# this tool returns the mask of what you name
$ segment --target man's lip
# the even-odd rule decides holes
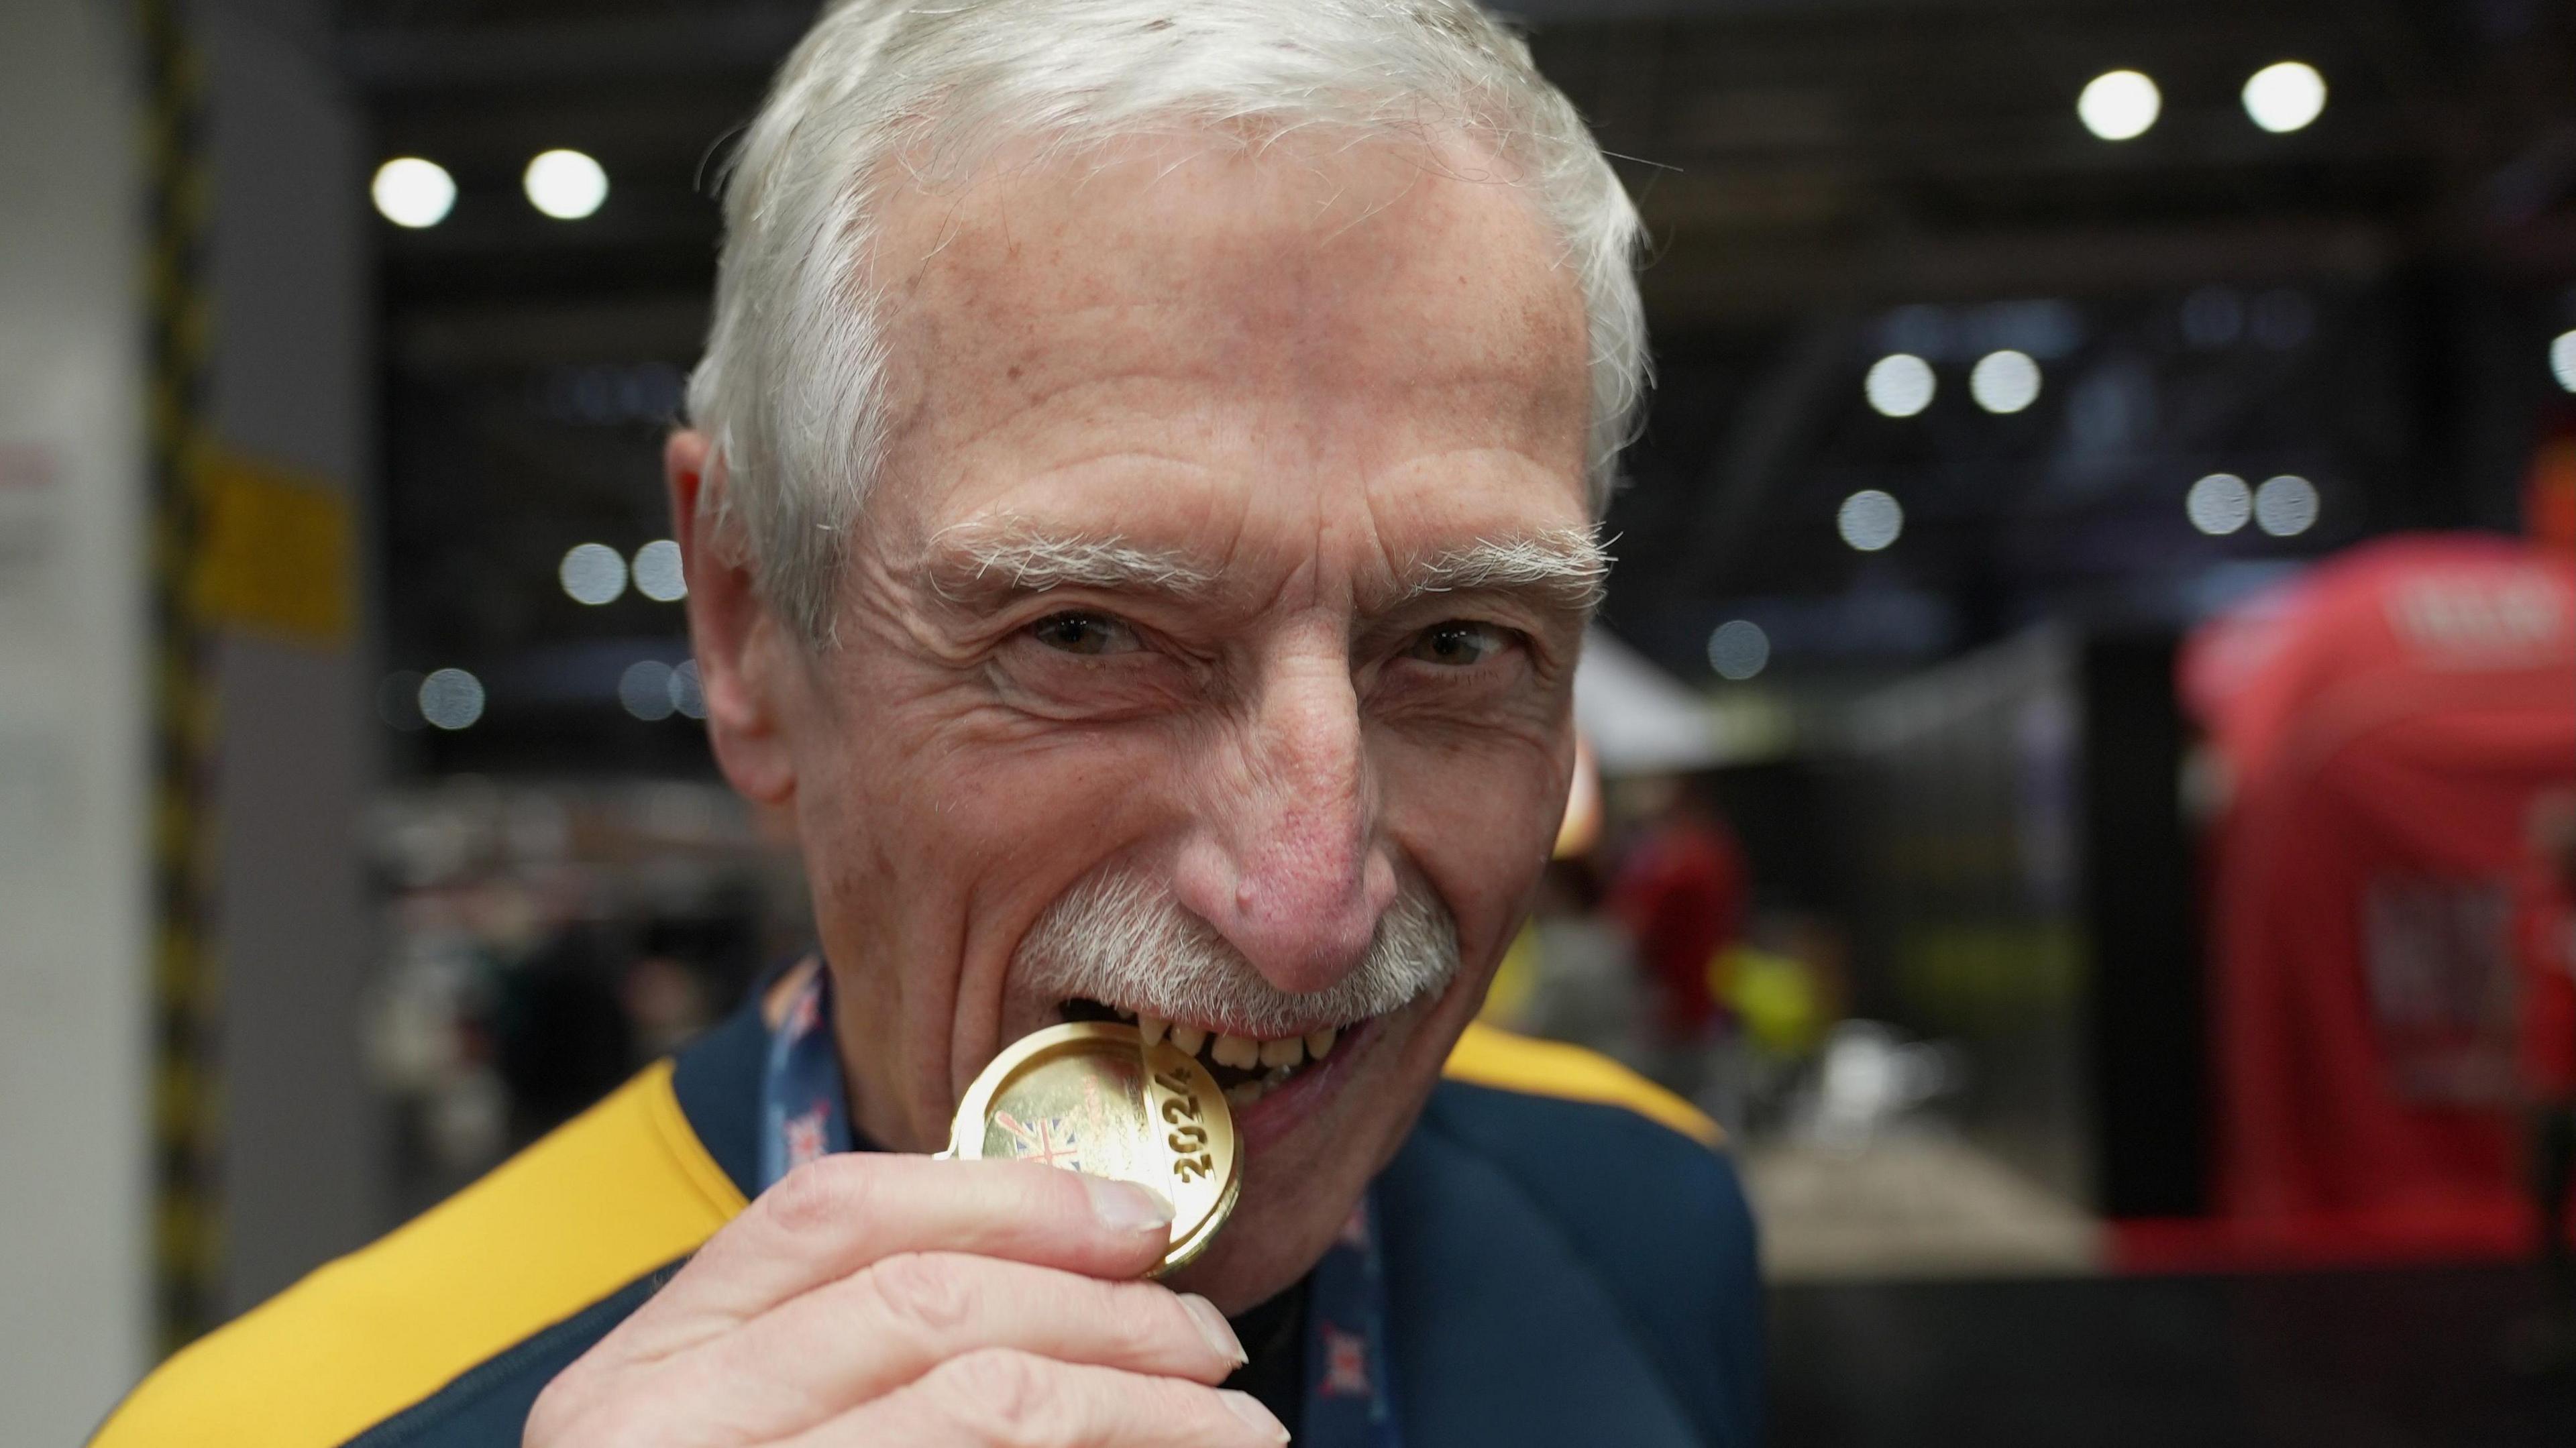
[[[1344,1030],[1331,1055],[1308,1063],[1252,1104],[1232,1110],[1232,1117],[1238,1136],[1248,1150],[1257,1150],[1281,1138],[1310,1116],[1376,1041],[1383,1017],[1370,1017]]]

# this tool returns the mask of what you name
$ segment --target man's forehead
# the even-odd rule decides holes
[[[1248,387],[1343,380],[1419,388],[1512,386],[1524,407],[1558,413],[1589,408],[1588,351],[1580,290],[1556,240],[1522,192],[1467,155],[1420,145],[1291,139],[1251,151],[1205,138],[1136,138],[1071,155],[1004,151],[972,183],[938,195],[893,193],[874,257],[889,294],[895,371],[917,378],[916,398],[952,401],[957,390],[1017,392],[1032,399],[1080,387],[1094,371],[1150,366],[1178,373],[1219,366]]]

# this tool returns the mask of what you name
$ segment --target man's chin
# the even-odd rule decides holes
[[[1374,1021],[1326,1066],[1237,1112],[1237,1125],[1248,1154],[1239,1205],[1204,1255],[1168,1280],[1175,1288],[1205,1295],[1228,1314],[1240,1313],[1284,1291],[1312,1268],[1346,1224],[1370,1181],[1399,1148],[1434,1080],[1449,1037],[1441,1000],[1425,1000]]]

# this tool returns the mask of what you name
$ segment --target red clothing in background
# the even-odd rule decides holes
[[[2576,1096],[2576,905],[2539,867],[2527,870],[2517,884],[2513,944],[2521,968],[2520,1061],[2526,1087],[2537,1099],[2562,1101]]]
[[[1634,938],[1639,960],[1659,996],[1659,1022],[1668,1040],[1687,1040],[1704,1032],[1718,1010],[1707,980],[1713,958],[1740,935],[1747,903],[1747,873],[1741,850],[1723,824],[1686,815],[1659,823],[1630,851],[1616,879],[1608,905]]]

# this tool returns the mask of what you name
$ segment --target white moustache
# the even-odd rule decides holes
[[[1370,946],[1356,970],[1323,990],[1301,995],[1276,989],[1212,926],[1180,905],[1162,884],[1124,870],[1089,877],[1052,904],[1020,944],[1013,960],[1014,975],[1024,987],[1058,1001],[1079,998],[1263,1039],[1280,1038],[1382,1015],[1447,985],[1460,965],[1454,919],[1420,882],[1407,880],[1377,923]]]

